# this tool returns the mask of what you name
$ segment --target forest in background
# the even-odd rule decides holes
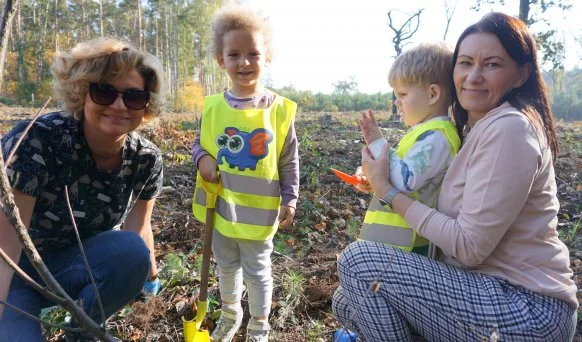
[[[5,48],[0,53],[0,103],[9,105],[40,106],[51,94],[52,78],[50,72],[50,65],[58,54],[69,49],[80,41],[102,36],[112,36],[121,38],[155,55],[161,60],[167,78],[168,112],[200,112],[204,95],[220,91],[228,87],[228,78],[207,53],[210,20],[213,14],[222,4],[223,0],[17,0],[12,20],[7,28]],[[386,110],[391,107],[391,95],[386,93],[366,94],[360,92],[354,76],[342,75],[343,79],[333,84],[332,94],[314,93],[308,90],[295,89],[292,85],[278,89],[274,89],[269,78],[265,79],[265,85],[297,102],[301,111],[306,112],[314,111],[321,112],[356,111],[365,109]],[[546,71],[544,76],[551,92],[554,114],[565,120],[582,120],[582,69],[564,70],[563,64],[550,61],[551,69]],[[541,46],[545,48],[543,58],[559,56],[566,47],[558,45],[548,45],[556,31],[549,30],[537,36]],[[520,0],[529,6],[542,5],[537,17],[526,13],[528,21],[543,20],[544,6],[561,6],[545,0],[533,1]],[[492,3],[496,0],[476,0],[476,6]],[[416,17],[419,24],[421,10]],[[7,1],[0,0],[1,6]]]

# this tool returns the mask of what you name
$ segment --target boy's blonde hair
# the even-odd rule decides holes
[[[273,54],[272,43],[272,30],[268,18],[263,16],[258,12],[246,7],[239,5],[228,5],[217,11],[213,17],[211,27],[210,46],[209,50],[212,55],[219,56],[223,54],[223,38],[226,33],[235,30],[240,30],[250,32],[258,32],[263,35],[266,52],[266,59],[270,62]]]
[[[151,93],[149,103],[145,110],[144,119],[149,120],[160,113],[163,100],[162,91],[163,73],[159,60],[151,54],[140,50],[127,43],[114,38],[105,38],[99,38],[79,43],[69,51],[58,57],[51,68],[54,79],[54,91],[57,98],[63,102],[64,109],[76,119],[79,120],[83,117],[85,101],[89,88],[89,83],[108,83],[123,75],[135,70],[143,77],[145,89]]]
[[[450,100],[450,88],[452,76],[452,64],[453,50],[446,44],[443,42],[439,43],[424,43],[406,51],[397,57],[390,70],[388,80],[391,88],[399,85],[406,86],[412,86],[436,84],[441,86],[441,96],[448,101]]]

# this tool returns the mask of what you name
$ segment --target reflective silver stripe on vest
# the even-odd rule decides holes
[[[268,180],[260,178],[231,174],[223,171],[220,175],[223,188],[233,191],[233,192],[250,194],[273,197],[280,197],[280,182],[277,180]]]
[[[409,228],[404,228],[385,225],[364,223],[362,226],[359,239],[373,241],[398,246],[404,246],[408,247],[412,245],[413,230]]]
[[[227,221],[260,226],[272,226],[274,222],[276,222],[278,215],[278,210],[273,210],[263,209],[232,204],[227,202],[218,196],[215,211]],[[199,188],[196,194],[195,203],[204,206],[206,205],[206,194],[203,188]]]

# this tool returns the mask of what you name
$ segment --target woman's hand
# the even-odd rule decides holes
[[[366,177],[371,188],[378,198],[382,198],[388,190],[392,186],[389,181],[389,172],[388,153],[390,146],[388,143],[383,146],[379,159],[375,160],[366,145],[363,147],[361,152],[362,158],[362,172]]]
[[[368,113],[361,111],[359,115],[359,122],[364,138],[366,145],[369,145],[373,142],[378,139],[383,138],[383,136],[380,130],[372,111],[369,109]]]
[[[205,155],[199,160],[198,165],[198,169],[203,180],[207,182],[213,183],[217,183],[219,182],[217,161],[213,157],[209,155]]]
[[[358,178],[359,183],[355,185],[355,188],[360,191],[366,193],[371,193],[372,189],[368,181],[366,176],[364,175],[362,166],[359,166],[356,171],[354,175]]]

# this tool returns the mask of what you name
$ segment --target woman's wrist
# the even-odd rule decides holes
[[[149,272],[147,280],[150,281],[154,281],[159,278],[159,273],[156,269],[155,271],[150,271],[150,274]]]
[[[384,183],[386,184],[378,184],[374,190],[376,190],[374,192],[377,198],[379,199],[383,199],[391,188],[393,188],[393,186],[388,182]]]
[[[378,199],[381,205],[390,209],[391,209],[391,205],[394,198],[399,194],[400,194],[400,191],[394,187],[389,187],[387,191],[383,197],[379,197]]]
[[[402,216],[403,217],[405,216],[408,210],[416,200],[401,192],[399,192],[392,200],[391,206],[394,212]]]

